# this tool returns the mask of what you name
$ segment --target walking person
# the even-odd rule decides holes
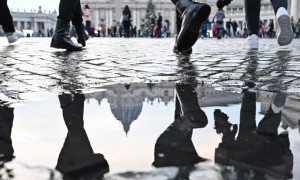
[[[217,38],[220,39],[221,39],[222,36],[223,38],[223,28],[224,30],[223,23],[223,19],[225,18],[225,14],[223,8],[218,8],[218,10],[215,15],[213,19],[213,22],[216,22],[217,31]],[[215,20],[216,18],[216,21]]]
[[[85,4],[84,7],[84,16],[86,24],[86,30],[87,30],[89,35],[91,36],[92,35],[91,28],[91,14],[90,9],[88,4]]]
[[[226,22],[226,35],[228,38],[231,37],[231,30],[232,24],[231,19],[230,17],[229,21]]]
[[[295,26],[296,38],[299,38],[300,36],[300,18],[299,18]]]
[[[129,32],[131,24],[131,12],[128,5],[125,5],[124,9],[122,13],[122,23],[124,30],[124,34],[125,32],[124,37],[130,38],[129,37]]]
[[[19,38],[24,37],[24,36],[23,32],[19,31],[14,28],[13,19],[10,13],[10,11],[7,5],[7,0],[0,0],[0,24],[1,24],[4,31],[7,39],[9,43],[11,43],[16,42]]]
[[[50,47],[56,48],[65,49],[69,51],[81,51],[82,49],[86,44],[86,38],[83,24],[81,23],[83,22],[82,13],[80,2],[80,0],[60,0],[59,9],[59,14],[57,18],[56,27],[51,43]],[[70,21],[71,21],[75,28],[77,35],[77,40],[78,44],[73,42],[70,37],[69,34]]]
[[[237,24],[236,20],[233,20],[232,24],[233,36],[234,37],[236,37],[237,33],[238,24]]]
[[[287,8],[288,4],[287,0],[270,0],[273,6],[274,11],[279,27],[279,29],[277,35],[277,41],[280,46],[282,46],[290,44],[293,38],[293,32],[291,24],[291,20],[287,11]],[[250,48],[258,48],[258,43],[259,21],[261,2],[261,0],[245,0],[246,18],[246,19],[248,26],[250,36],[247,40]],[[269,36],[273,36],[274,27],[272,27],[272,22],[269,26]]]

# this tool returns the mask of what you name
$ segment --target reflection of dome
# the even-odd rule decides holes
[[[130,124],[135,120],[137,119],[140,114],[142,110],[142,103],[141,105],[133,106],[125,106],[127,105],[115,106],[111,105],[111,109],[112,113],[117,120],[121,121],[121,122],[123,126],[124,130],[126,133],[127,134],[130,128]]]

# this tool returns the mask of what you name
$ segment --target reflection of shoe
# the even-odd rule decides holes
[[[282,7],[280,8],[279,8],[276,14],[277,22],[278,20],[279,29],[277,37],[278,44],[281,46],[284,46],[290,44],[293,39],[294,33],[293,35],[293,30],[292,30],[290,18],[286,9]]]
[[[280,93],[277,93],[275,97],[273,102],[276,107],[280,107],[279,108],[284,106],[286,99],[287,95],[286,97],[286,94],[282,93],[278,92]]]
[[[24,37],[24,36],[23,32],[19,31],[20,30],[15,30],[15,32],[10,33],[6,33],[6,36],[9,43],[11,43],[16,42],[19,38]]]
[[[208,17],[210,13],[211,9],[209,5],[202,3],[193,2],[192,0],[179,0],[176,5],[177,10],[181,13],[182,17],[182,22],[181,29],[178,35],[177,42],[177,47],[180,52],[182,52],[186,51],[192,47],[196,42],[198,38],[199,34],[199,32],[202,22],[206,20]]]
[[[185,112],[181,112],[180,115],[184,122],[188,122],[192,127],[193,128],[201,128],[206,126],[208,122],[207,116],[206,115],[203,110],[199,109],[197,110]]]
[[[253,34],[247,38],[247,44],[249,49],[258,49],[259,43],[259,37],[255,34]]]

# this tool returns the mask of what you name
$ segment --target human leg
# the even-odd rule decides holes
[[[279,27],[278,31],[277,32],[277,40],[279,45],[282,46],[290,44],[294,36],[293,30],[291,25],[291,21],[289,15],[287,11],[287,0],[270,0],[273,6],[274,11],[276,16]]]
[[[1,0],[0,3],[0,24],[1,24],[3,29],[5,33],[9,43],[12,43],[18,40],[19,38],[24,36],[22,32],[14,29],[13,19],[10,13],[9,9],[7,5],[7,0]]]
[[[81,51],[82,49],[82,45],[73,43],[69,34],[70,21],[74,19],[74,13],[76,18],[76,16],[75,11],[77,7],[78,3],[80,6],[80,1],[78,0],[75,1],[71,0],[61,0],[59,6],[59,15],[57,18],[56,28],[54,34],[52,38],[51,45],[49,46],[56,48],[66,49],[70,51]],[[73,23],[75,26],[74,22]]]
[[[89,35],[91,35],[90,28],[90,21],[87,21],[87,25],[86,23],[88,33],[87,35],[85,31],[82,22],[83,22],[82,13],[82,8],[81,10],[80,0],[78,0],[78,2],[75,8],[74,15],[73,13],[72,23],[74,26],[76,31],[77,37],[77,42],[83,46],[84,48],[86,45],[86,40],[90,39],[89,38]]]
[[[180,52],[184,52],[189,50],[196,42],[198,38],[199,32],[202,22],[206,20],[208,17],[210,13],[211,9],[207,4],[194,2],[191,0],[171,0],[174,5],[176,5],[176,8],[179,12],[181,14],[182,20],[181,28],[177,38],[177,47]]]

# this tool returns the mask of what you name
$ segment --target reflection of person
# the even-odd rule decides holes
[[[1,24],[4,31],[6,35],[7,39],[9,43],[12,43],[16,41],[20,38],[24,36],[22,32],[18,30],[15,30],[13,22],[13,19],[10,13],[10,11],[7,5],[7,0],[1,0],[0,3],[0,24]]]
[[[267,113],[256,127],[256,93],[246,91],[245,90],[240,113],[240,121],[238,135],[235,140],[235,135],[237,132],[237,126],[235,125],[231,128],[232,124],[228,123],[228,116],[219,110],[216,110],[214,114],[217,133],[223,133],[223,138],[215,152],[215,162],[227,165],[232,165],[239,169],[253,170],[255,178],[263,178],[265,173],[276,178],[285,179],[292,178],[293,160],[293,155],[289,146],[289,140],[287,132],[285,132],[278,134],[278,130],[281,120],[281,110],[285,102],[286,95],[278,93]],[[237,175],[238,179],[242,179],[247,171],[238,171]]]
[[[81,5],[80,4],[80,0],[60,0],[59,9],[59,14],[57,18],[56,26],[54,34],[51,41],[51,47],[65,49],[69,51],[81,51],[82,49],[86,44],[86,39],[85,34],[84,27],[82,23],[83,22]],[[77,41],[79,44],[73,42],[70,37],[69,34],[70,21],[71,21],[75,28],[77,35]]]
[[[197,95],[194,88],[190,85],[176,85],[177,94],[176,99],[175,115],[175,119],[173,123],[159,136],[155,145],[155,151],[154,155],[155,159],[153,163],[154,167],[158,167],[179,166],[179,172],[177,175],[177,179],[183,178],[188,179],[190,171],[192,171],[194,165],[200,162],[205,161],[205,159],[199,156],[195,148],[191,139],[194,128],[202,128],[206,126],[208,122],[206,115],[200,108],[198,102]]]
[[[56,168],[58,170],[64,175],[64,179],[95,179],[102,178],[109,170],[109,166],[106,160],[102,154],[94,153],[89,141],[88,137],[84,128],[83,116],[84,108],[84,102],[85,98],[83,94],[77,94],[73,95],[69,94],[63,94],[58,96],[63,113],[63,117],[68,130],[68,133],[64,144],[59,156]]]
[[[4,165],[7,162],[11,161],[14,157],[14,150],[12,144],[11,134],[12,130],[14,115],[14,109],[6,106],[1,106],[1,99],[0,101],[0,171],[1,169],[1,168],[5,168]],[[7,171],[7,173],[11,173],[13,172]],[[0,174],[0,177],[2,177],[2,174]]]

